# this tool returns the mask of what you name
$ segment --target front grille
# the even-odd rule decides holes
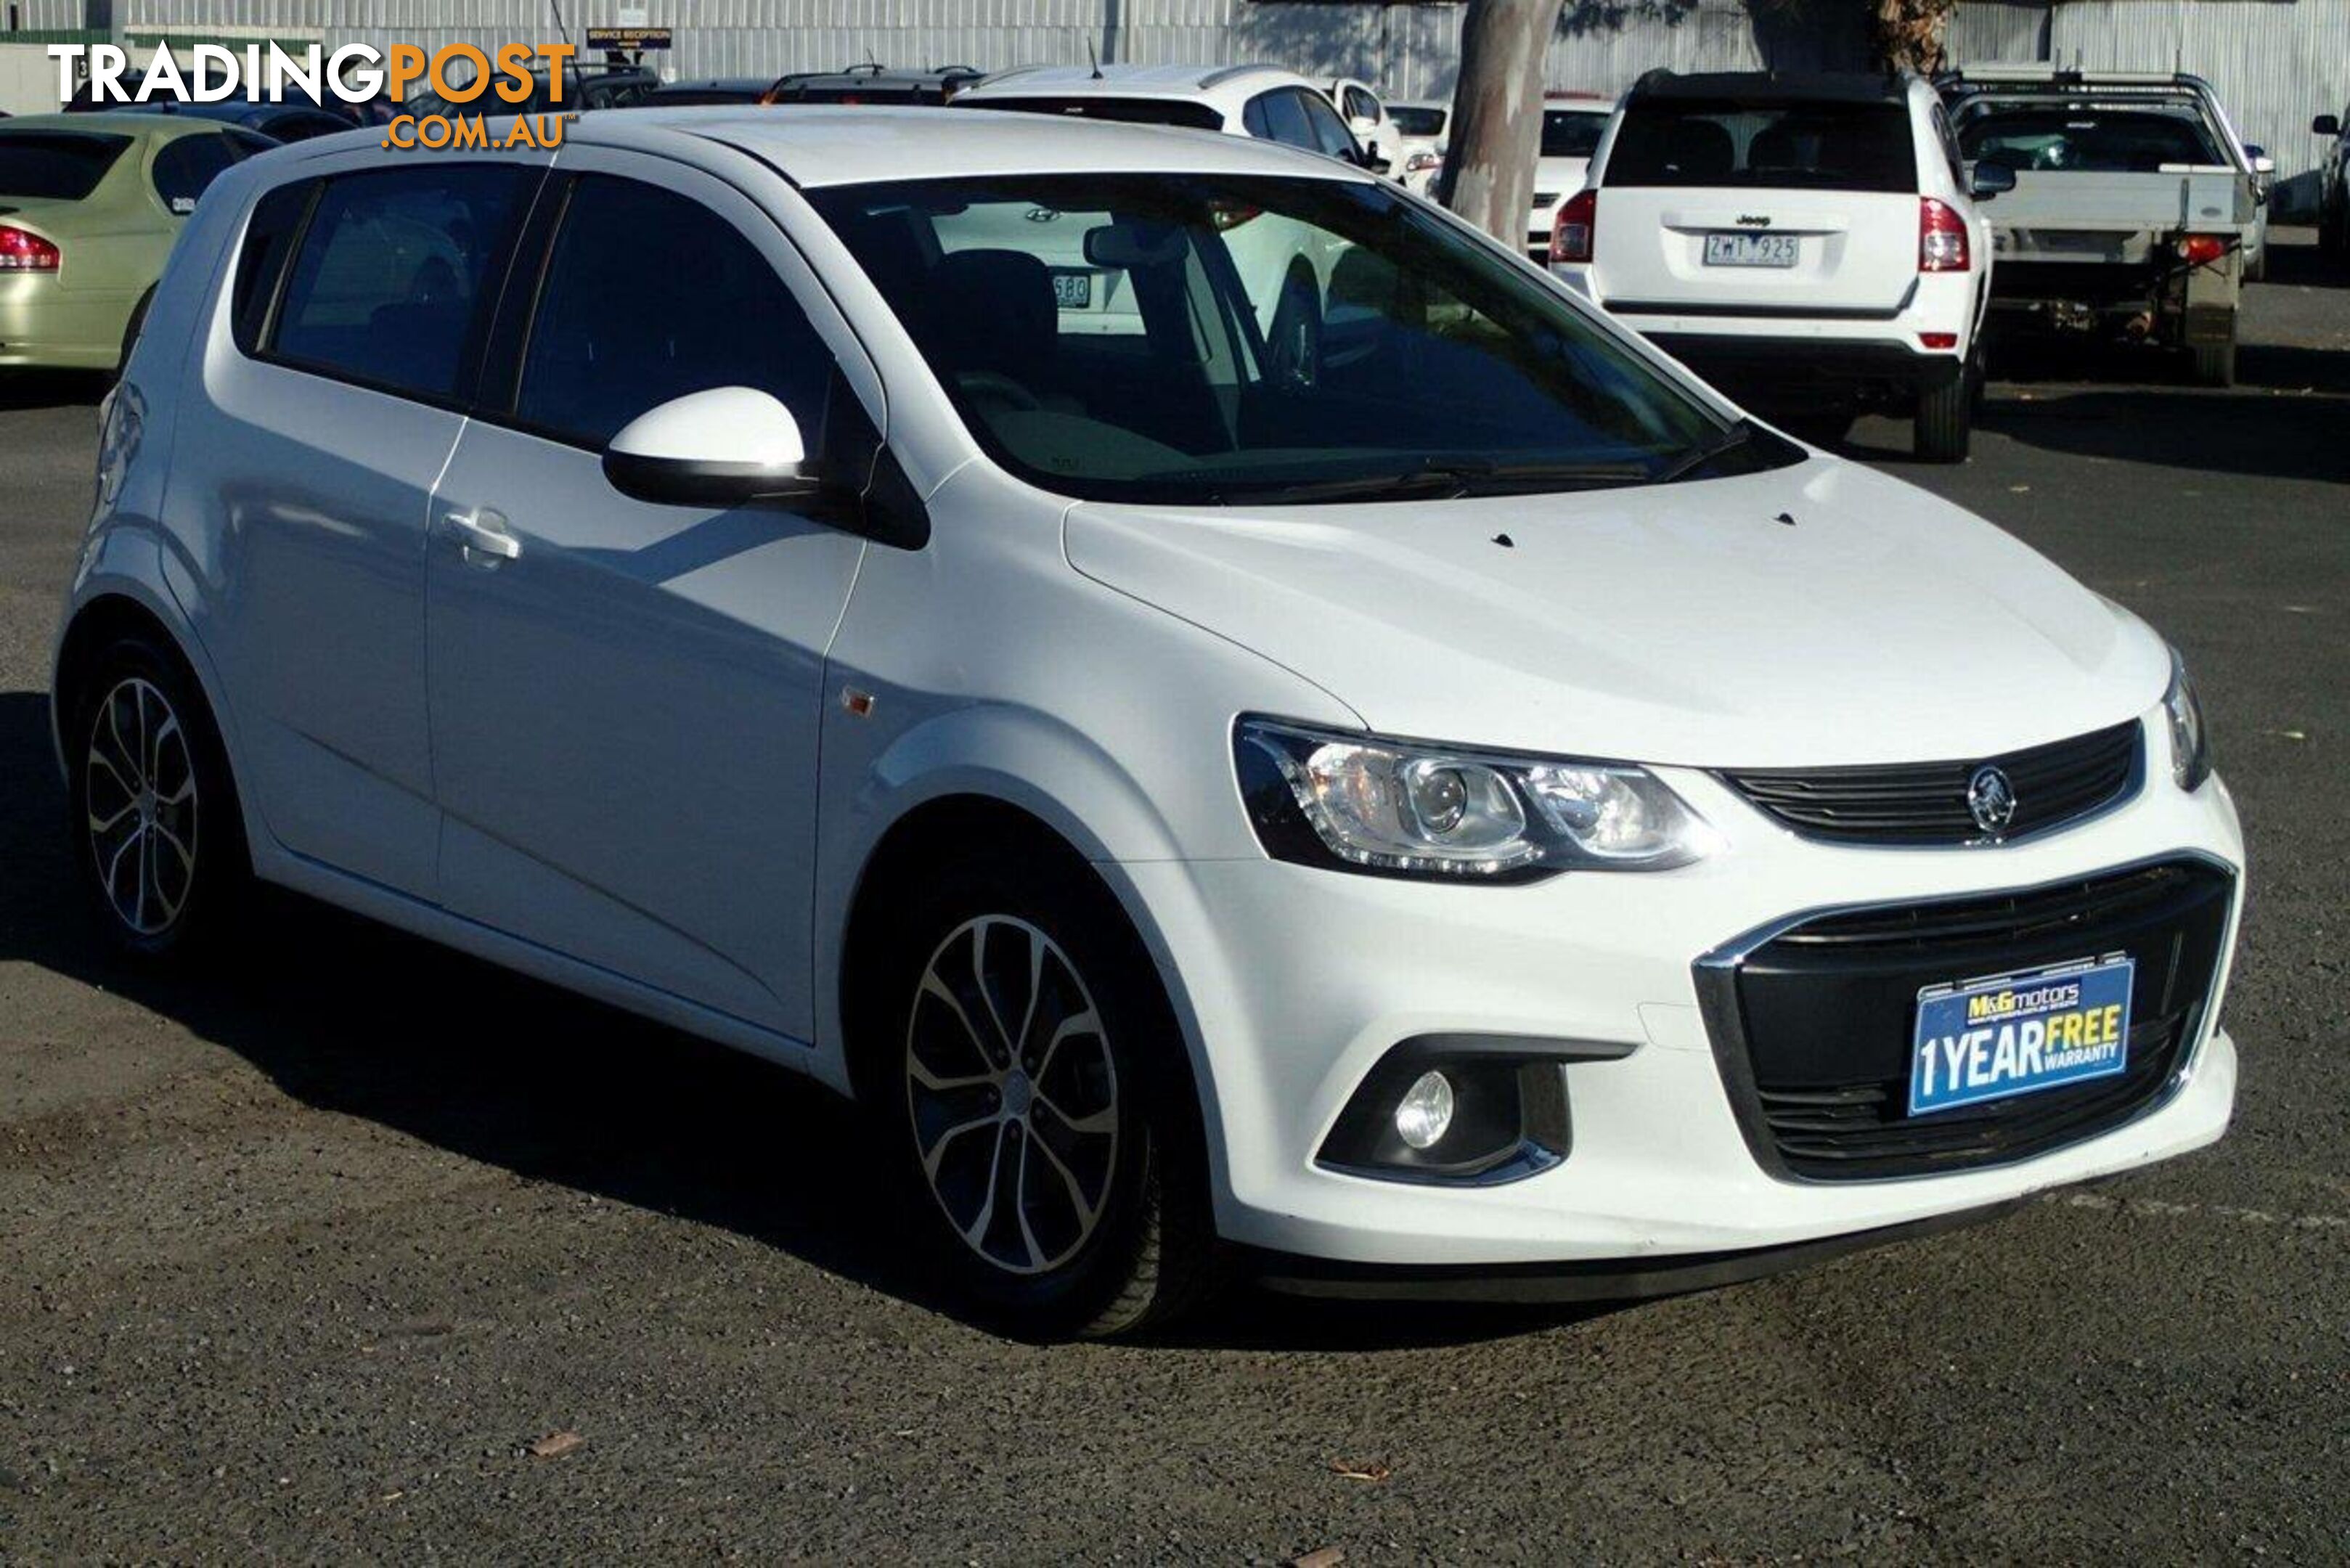
[[[1730,770],[1721,776],[1757,808],[1808,837],[1831,841],[1918,845],[1959,845],[1985,838],[1968,805],[1969,781],[1987,761],[2006,774],[2014,792],[2014,816],[1999,836],[2007,841],[2061,827],[2131,796],[2140,783],[2143,748],[2140,725],[2134,720],[2091,734],[1991,758],[1910,764],[1798,770]]]
[[[2028,1158],[2118,1127],[2168,1093],[2200,1033],[2226,940],[2233,878],[2203,861],[2178,860],[2015,893],[1825,915],[1802,921],[1747,951],[1700,961],[1697,981],[1714,1048],[1750,1147],[1772,1173],[1824,1181],[1884,1179],[1969,1168]],[[1929,985],[2042,967],[2121,951],[2136,959],[2127,1065],[2121,1075],[1910,1118],[1906,1109],[1918,992]]]

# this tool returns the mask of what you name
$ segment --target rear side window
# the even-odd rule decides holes
[[[1628,108],[1604,176],[1609,186],[1723,187],[1822,189],[1882,192],[1916,192],[1918,173],[1907,108],[1896,103],[1794,102],[1787,103],[1638,99]]]
[[[1311,151],[1319,150],[1298,94],[1287,88],[1263,93],[1249,101],[1244,109],[1244,126],[1251,136]]]
[[[564,215],[529,337],[515,412],[519,423],[556,438],[598,450],[631,419],[675,397],[719,387],[745,386],[771,392],[795,414],[809,452],[820,451],[822,415],[834,360],[766,257],[726,220],[691,199],[636,181],[591,174],[579,180]]]
[[[219,175],[249,154],[225,134],[204,134],[182,136],[158,148],[150,171],[156,194],[172,213],[182,215],[192,213],[203,193]]]
[[[0,130],[0,198],[77,201],[88,197],[132,140],[121,135],[74,132],[14,131]]]
[[[1335,158],[1352,161],[1357,151],[1352,133],[1334,108],[1317,93],[1305,89],[1293,89],[1306,118],[1315,150]]]
[[[231,302],[234,337],[241,350],[255,353],[264,336],[270,309],[276,300],[278,283],[317,187],[316,182],[303,182],[268,191],[256,203],[248,223],[239,257]]]
[[[1352,119],[1375,120],[1379,118],[1379,106],[1368,93],[1358,88],[1347,88],[1345,93],[1345,111]]]
[[[1051,114],[1128,123],[1156,124],[1211,130],[1223,130],[1223,116],[1211,107],[1188,100],[1134,98],[1031,97],[1025,98],[992,98],[970,99],[959,107]]]
[[[457,399],[482,327],[485,294],[496,285],[492,262],[504,254],[534,171],[512,165],[433,163],[340,176],[326,182],[286,282],[269,348],[278,359],[380,388],[440,401]]]
[[[1439,108],[1390,106],[1389,111],[1399,132],[1408,136],[1430,138],[1443,136],[1448,111]]]

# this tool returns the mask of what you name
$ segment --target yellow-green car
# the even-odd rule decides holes
[[[185,219],[213,179],[231,166],[276,144],[265,136],[215,121],[148,113],[81,113],[0,119],[0,366],[115,370]]]

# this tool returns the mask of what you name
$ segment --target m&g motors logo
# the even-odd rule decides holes
[[[488,51],[469,44],[452,44],[432,52],[415,45],[326,47],[314,44],[291,52],[275,42],[234,47],[216,44],[195,44],[184,67],[169,45],[157,45],[133,78],[130,52],[119,45],[52,44],[45,51],[58,66],[60,102],[74,98],[78,80],[87,76],[93,108],[163,101],[192,102],[302,100],[370,105],[385,99],[404,106],[413,92],[431,94],[432,113],[398,113],[383,128],[383,146],[396,148],[558,147],[567,118],[567,69],[577,51],[575,46],[510,43]],[[532,102],[540,94],[539,72],[545,76],[545,101],[554,112],[520,113],[500,134],[493,135],[487,120]]]

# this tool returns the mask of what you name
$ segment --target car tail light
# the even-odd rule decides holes
[[[2225,254],[2228,245],[2225,236],[2207,234],[2189,234],[2180,237],[2177,246],[2178,255],[2191,265],[2203,265],[2218,261]]]
[[[1406,160],[1405,170],[1406,173],[1416,173],[1425,171],[1440,169],[1442,163],[1442,156],[1431,151],[1420,151],[1410,154]]]
[[[1588,263],[1593,260],[1596,234],[1596,189],[1586,187],[1568,199],[1559,212],[1551,238],[1549,255],[1552,262]]]
[[[1950,205],[1929,196],[1920,202],[1918,252],[1918,272],[1925,273],[1968,271],[1971,263],[1964,222]]]
[[[0,272],[54,272],[59,269],[61,254],[57,246],[42,236],[11,226],[0,224]]]
[[[1951,349],[1957,347],[1958,334],[1954,332],[1922,332],[1918,335],[1922,347],[1930,349]]]

